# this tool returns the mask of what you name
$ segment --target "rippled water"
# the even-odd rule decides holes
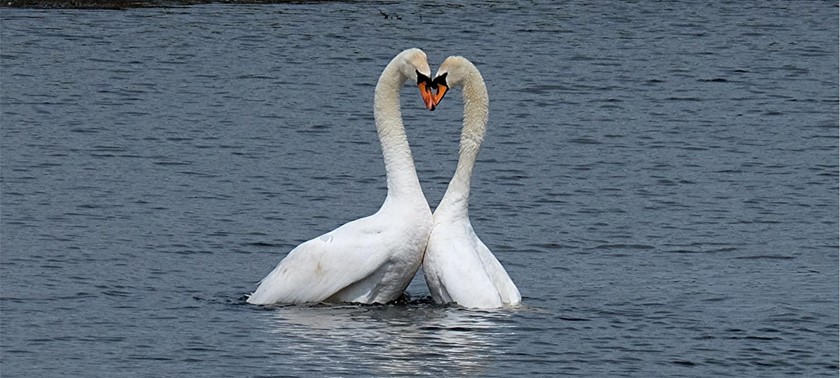
[[[202,6],[118,11],[50,11],[3,9],[0,13],[0,115],[2,187],[2,238],[0,263],[0,373],[4,376],[115,376],[398,375],[771,376],[789,374],[836,376],[838,365],[838,10],[834,2],[603,2],[536,2],[512,6],[491,2],[470,5],[355,3]],[[523,309],[484,312],[432,305],[421,276],[409,288],[411,302],[384,306],[292,306],[265,308],[243,304],[242,297],[295,245],[350,220],[374,213],[385,196],[384,169],[372,119],[372,90],[382,68],[399,50],[416,46],[427,51],[434,69],[450,53],[468,56],[482,70],[491,94],[491,126],[475,172],[471,214],[476,231],[507,268],[525,297]],[[434,113],[425,112],[415,89],[403,91],[403,111],[420,178],[432,207],[438,202],[455,167],[461,108],[455,96]]]

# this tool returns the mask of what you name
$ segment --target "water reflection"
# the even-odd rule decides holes
[[[291,306],[278,308],[266,319],[274,324],[267,328],[280,340],[276,346],[280,354],[291,357],[301,369],[312,372],[353,374],[358,373],[386,375],[436,375],[443,374],[476,375],[486,374],[495,356],[501,353],[499,346],[506,335],[510,333],[510,313],[505,311],[479,312],[427,304],[411,305],[361,306],[342,305],[324,306]]]

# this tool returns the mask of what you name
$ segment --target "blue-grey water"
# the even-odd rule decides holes
[[[113,11],[0,9],[0,167],[2,172],[0,262],[0,371],[2,377],[97,376],[453,376],[570,375],[593,376],[838,376],[838,10],[836,1],[703,2],[547,1],[453,5],[440,1],[414,5],[379,2],[219,5]],[[377,210],[385,196],[384,169],[372,117],[372,93],[380,71],[395,54],[410,46],[426,50],[434,71],[447,55],[462,54],[477,63],[487,81],[491,98],[491,122],[475,173],[470,213],[477,233],[503,263],[523,294],[524,306],[515,310],[473,311],[431,304],[421,274],[408,289],[412,302],[379,306],[348,305],[259,307],[245,304],[242,298],[294,245]],[[461,115],[459,95],[450,95],[434,113],[425,110],[415,88],[403,90],[403,113],[422,185],[432,207],[439,201],[455,165]]]

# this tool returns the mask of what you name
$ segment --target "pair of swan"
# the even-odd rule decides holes
[[[387,195],[381,208],[373,215],[347,223],[332,231],[303,243],[291,251],[263,280],[246,302],[256,304],[327,302],[388,303],[400,297],[421,265],[433,300],[438,303],[454,303],[471,308],[493,308],[516,305],[521,301],[520,293],[500,263],[474,233],[468,217],[468,201],[472,171],[487,125],[489,100],[482,76],[472,63],[461,57],[449,57],[442,63],[433,81],[425,52],[418,49],[407,49],[393,58],[383,71],[376,86],[374,100],[374,117],[385,163],[387,182]],[[399,92],[408,79],[415,79],[426,107],[433,111],[451,87],[462,87],[464,102],[464,120],[460,144],[460,155],[455,174],[437,209],[432,214],[419,182],[401,118]]]

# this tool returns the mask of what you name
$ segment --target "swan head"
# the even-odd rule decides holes
[[[415,79],[424,103],[429,110],[434,110],[436,105],[433,99],[431,72],[426,53],[419,49],[415,48],[411,48],[404,51],[394,58],[399,64],[400,71],[404,77]]]
[[[436,108],[450,88],[462,86],[476,74],[480,75],[476,67],[466,58],[459,56],[449,56],[440,66],[432,82],[432,88],[434,91],[433,102]]]

